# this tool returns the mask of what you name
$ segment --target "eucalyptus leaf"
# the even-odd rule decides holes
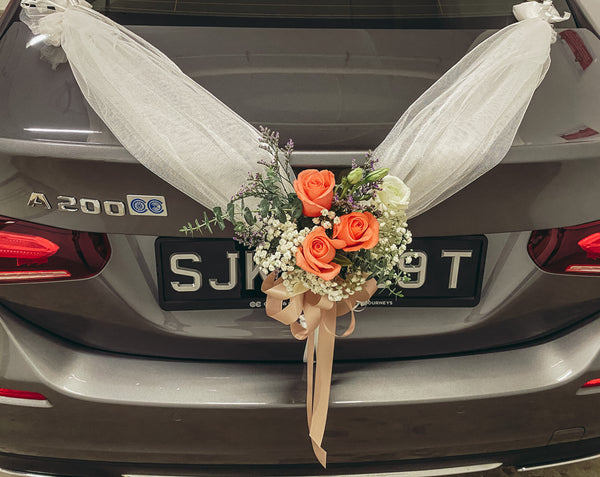
[[[234,203],[230,202],[227,205],[227,214],[229,219],[233,224],[235,220],[235,207]]]
[[[266,199],[262,199],[259,205],[259,210],[262,217],[268,217],[270,205],[268,200]]]
[[[222,208],[217,206],[213,208],[213,212],[215,217],[216,222],[220,230],[224,230],[225,229],[225,225],[223,217]]]
[[[243,216],[244,214],[244,219],[248,225],[252,226],[255,222],[256,224],[256,220],[250,209],[247,206],[246,208],[245,206]]]
[[[204,213],[204,224],[211,234],[213,233],[213,231],[210,225],[208,216],[206,210]]]
[[[343,266],[351,266],[353,263],[349,258],[345,256],[340,254],[336,254],[334,258],[332,260],[333,262]]]
[[[286,216],[285,211],[278,206],[278,207],[275,208],[275,215],[280,222],[284,223],[287,221],[287,217]]]
[[[293,219],[297,219],[301,217],[302,215],[302,210],[303,210],[301,202],[299,204],[297,203],[293,203],[291,211],[291,215]]]
[[[296,194],[289,194],[289,202],[291,207],[298,206],[302,207],[302,202],[298,197]]]

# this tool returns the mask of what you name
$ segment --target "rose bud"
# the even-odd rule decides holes
[[[359,183],[363,177],[364,173],[363,169],[361,168],[356,168],[349,172],[347,176],[347,180],[350,185],[353,185]]]
[[[365,183],[374,182],[382,179],[389,173],[389,169],[387,168],[381,168],[371,172],[365,177],[364,181]]]

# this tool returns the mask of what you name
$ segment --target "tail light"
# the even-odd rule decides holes
[[[548,272],[564,274],[591,275],[600,276],[600,220],[580,225],[544,230],[534,231],[531,236],[528,245],[529,254],[538,267]]]
[[[600,379],[594,379],[585,383],[582,387],[583,388],[589,388],[600,387]]]
[[[0,216],[0,283],[16,283],[89,278],[99,273],[107,263],[110,256],[110,248],[107,236],[102,234],[61,229],[8,218]]]
[[[49,408],[53,407],[46,397],[40,393],[29,391],[10,389],[4,388],[0,388],[0,405],[6,405],[4,404],[30,407],[45,408]],[[4,475],[1,470],[0,469],[0,474]]]
[[[41,394],[36,392],[17,390],[4,388],[0,388],[0,397],[4,397],[16,399],[41,400],[48,400],[45,396]]]

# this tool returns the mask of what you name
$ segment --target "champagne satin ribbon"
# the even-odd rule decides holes
[[[307,339],[307,414],[309,433],[315,455],[323,467],[326,467],[327,453],[321,446],[326,424],[329,402],[335,338],[348,336],[354,331],[355,323],[354,308],[357,302],[368,301],[378,288],[375,279],[368,280],[360,291],[340,302],[333,302],[326,297],[307,291],[289,292],[280,278],[275,280],[275,273],[271,273],[263,282],[262,291],[267,295],[266,306],[266,315],[289,326],[294,337],[299,340]],[[336,335],[336,318],[349,312],[351,313],[351,323],[342,335]],[[318,328],[319,336],[316,353],[316,368],[314,370],[315,332]],[[306,328],[297,320],[303,313]],[[289,300],[288,305],[284,307],[283,300]]]

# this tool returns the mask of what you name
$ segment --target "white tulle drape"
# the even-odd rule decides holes
[[[452,195],[499,163],[509,150],[534,91],[545,75],[550,64],[549,51],[555,33],[548,22],[538,19],[528,19],[503,29],[475,48],[410,106],[375,152],[382,165],[390,168],[390,173],[403,179],[411,189],[411,200],[407,212],[409,218],[419,214]]]
[[[53,46],[62,46],[81,91],[90,105],[126,149],[142,164],[159,176],[206,207],[223,206],[248,178],[248,173],[260,170],[256,162],[260,159],[270,160],[270,156],[258,146],[259,132],[205,89],[187,76],[165,55],[146,41],[102,15],[92,10],[85,2],[75,4],[62,0],[58,0],[56,13],[41,13],[50,2],[39,2],[37,9],[25,8],[22,18],[37,35],[48,35],[47,41]]]
[[[140,162],[166,181],[207,207],[223,206],[246,179],[248,174],[257,170],[256,160],[267,159],[266,153],[257,147],[259,135],[257,130],[187,76],[167,57],[143,39],[91,9],[87,2],[74,0],[35,0],[23,3],[23,21],[49,45],[63,49],[85,98],[127,150]],[[407,110],[375,153],[392,174],[404,179],[412,190],[408,217],[417,215],[455,193],[499,163],[509,149],[533,93],[548,70],[550,46],[557,36],[549,22],[563,21],[550,2],[530,2],[515,6],[515,14],[520,21],[503,29],[476,47],[427,91]],[[53,61],[62,61],[59,54]]]

